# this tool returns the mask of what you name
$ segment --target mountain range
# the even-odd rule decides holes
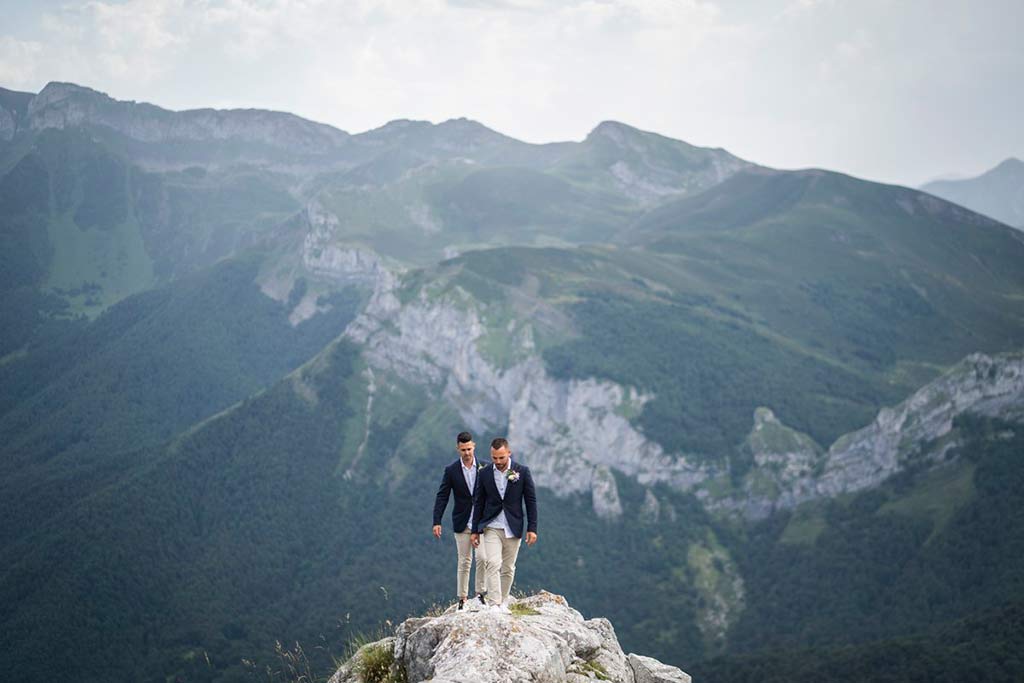
[[[272,658],[274,640],[314,642],[324,667],[346,641],[450,598],[454,553],[429,535],[428,509],[457,432],[472,429],[484,459],[490,437],[506,435],[541,487],[541,542],[522,554],[517,583],[564,593],[584,612],[609,616],[625,646],[717,681],[750,674],[784,652],[803,681],[849,651],[882,652],[908,637],[932,653],[946,634],[1020,606],[1024,527],[1018,482],[1024,408],[1024,234],[1004,224],[920,190],[872,183],[825,170],[780,171],[609,120],[578,142],[529,145],[462,118],[437,124],[400,120],[357,136],[287,114],[252,110],[172,112],[53,82],[37,94],[0,90],[0,387],[0,622],[8,636],[1,666],[17,681],[72,675],[89,680],[247,680],[244,662]],[[976,671],[1007,671],[995,646],[977,650]],[[868,657],[864,677],[887,675],[890,659]],[[1020,631],[1003,629],[996,644],[1016,642]]]

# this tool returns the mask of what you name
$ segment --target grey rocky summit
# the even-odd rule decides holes
[[[460,611],[453,606],[439,616],[407,619],[397,628],[395,636],[365,645],[333,675],[329,683],[368,683],[390,681],[449,683],[581,683],[592,680],[613,681],[620,683],[690,683],[690,676],[677,668],[648,657],[623,653],[610,622],[602,618],[586,619],[561,596],[541,591],[534,595],[515,601],[510,612],[474,607]],[[390,662],[386,672],[379,665],[381,661]],[[379,666],[371,669],[368,665],[372,660]]]

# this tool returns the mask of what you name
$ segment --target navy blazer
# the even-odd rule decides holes
[[[473,533],[482,533],[487,524],[504,511],[509,528],[515,537],[521,538],[523,534],[523,508],[525,503],[527,531],[537,533],[537,513],[535,488],[529,468],[524,465],[513,462],[510,469],[519,473],[519,480],[507,482],[505,497],[501,498],[494,480],[494,464],[490,464],[478,471],[476,491],[474,498]]]
[[[454,533],[460,533],[466,530],[473,505],[473,496],[474,492],[469,490],[462,471],[461,459],[457,459],[446,467],[436,497],[433,515],[433,525],[440,525],[450,494],[454,493],[454,503],[452,511],[452,520]],[[481,466],[476,460],[477,476],[476,483],[478,488],[480,482]]]

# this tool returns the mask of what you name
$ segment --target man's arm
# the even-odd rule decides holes
[[[531,473],[528,468],[524,467],[522,471],[523,473],[523,496],[525,503],[527,519],[527,540],[528,544],[532,545],[529,535],[533,534],[533,541],[536,541],[537,525],[537,509],[535,488]]]
[[[450,498],[451,486],[448,475],[447,467],[443,474],[441,483],[436,496],[433,514],[433,532],[436,537],[440,538],[441,534],[441,524],[444,512]]]

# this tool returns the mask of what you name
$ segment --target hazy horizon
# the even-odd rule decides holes
[[[255,108],[285,111],[357,134],[400,118],[436,122],[463,116],[514,138],[534,143],[580,140],[602,120],[612,120],[704,147],[720,147],[751,161],[783,169],[821,167],[868,179],[915,186],[940,178],[977,176],[1010,157],[1024,158],[1024,132],[1016,121],[1023,96],[1009,85],[1024,82],[1024,52],[1013,28],[1024,21],[1024,4],[1002,0],[979,7],[963,1],[886,3],[881,1],[789,0],[753,1],[584,0],[562,3],[525,0],[390,2],[124,0],[85,2],[46,0],[33,4],[4,2],[5,26],[0,32],[0,86],[36,93],[49,81],[68,81],[104,92],[117,99],[149,102],[168,109]]]

